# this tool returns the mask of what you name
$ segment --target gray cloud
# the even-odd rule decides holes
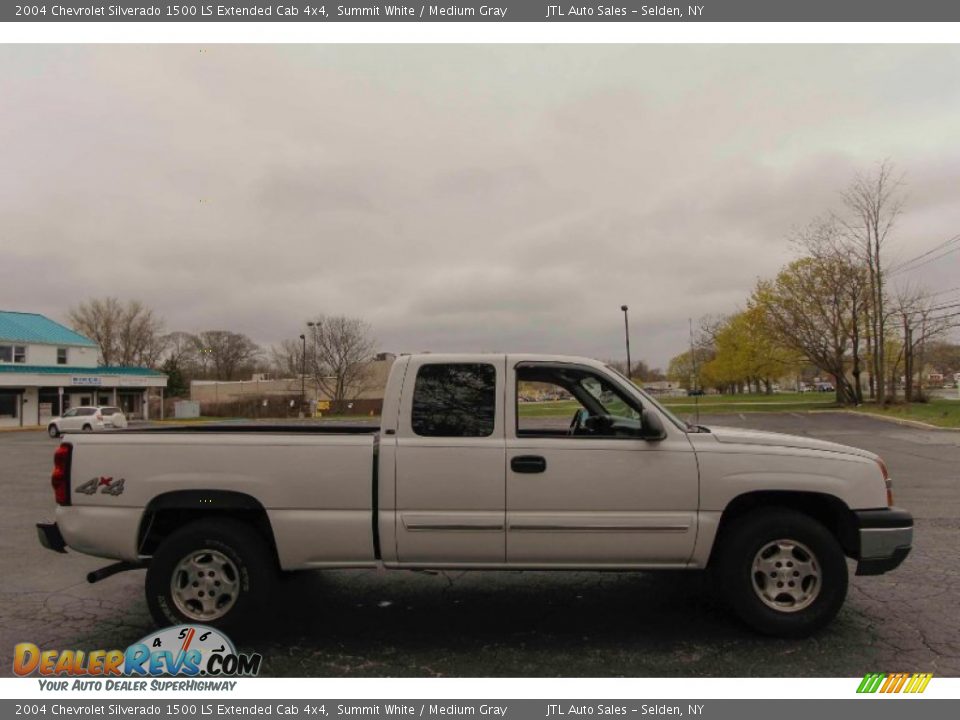
[[[384,350],[551,350],[616,358],[622,353],[620,303],[629,303],[637,354],[661,366],[687,343],[687,318],[736,310],[758,277],[772,274],[791,257],[788,234],[817,214],[839,206],[837,193],[856,171],[888,156],[907,174],[909,203],[890,249],[891,259],[911,257],[960,231],[960,148],[954,140],[960,109],[960,49],[942,46],[223,46],[0,46],[0,119],[4,172],[0,174],[0,307],[44,312],[59,318],[81,298],[109,293],[140,298],[160,311],[171,329],[231,328],[269,344],[299,334],[299,323],[316,312],[349,313],[371,321]],[[912,276],[938,289],[956,286],[958,255]]]

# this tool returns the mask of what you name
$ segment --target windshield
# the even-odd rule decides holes
[[[693,426],[677,417],[651,396],[637,386],[622,373],[613,367],[606,365],[606,369],[620,378],[628,387],[641,395],[643,399],[655,407],[675,425],[679,428],[686,431],[691,429]]]

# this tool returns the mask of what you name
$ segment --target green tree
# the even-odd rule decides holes
[[[726,319],[714,333],[715,356],[704,369],[714,380],[726,385],[739,386],[745,384],[757,391],[772,392],[773,381],[790,371],[798,362],[797,354],[787,348],[778,340],[775,332],[767,325],[764,309],[756,304]]]
[[[749,304],[763,313],[765,324],[771,329],[777,342],[790,349],[834,378],[838,403],[857,403],[857,393],[847,375],[851,330],[855,323],[855,310],[847,290],[849,279],[858,269],[842,256],[827,257],[806,257],[794,261],[781,270],[773,281],[760,281]]]
[[[189,386],[179,362],[176,357],[170,356],[164,362],[161,367],[161,371],[167,375],[168,380],[166,389],[169,397],[185,397],[189,395]]]

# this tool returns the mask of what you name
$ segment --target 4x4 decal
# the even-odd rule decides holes
[[[92,478],[76,488],[76,492],[91,495],[96,493],[98,487],[102,487],[101,494],[105,494],[117,496],[123,493],[124,487],[125,479],[121,478],[116,480],[112,477],[101,476]]]

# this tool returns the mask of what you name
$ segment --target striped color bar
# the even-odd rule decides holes
[[[861,682],[856,692],[861,693],[923,693],[932,678],[932,673],[895,673],[891,674],[879,673],[868,673]]]

